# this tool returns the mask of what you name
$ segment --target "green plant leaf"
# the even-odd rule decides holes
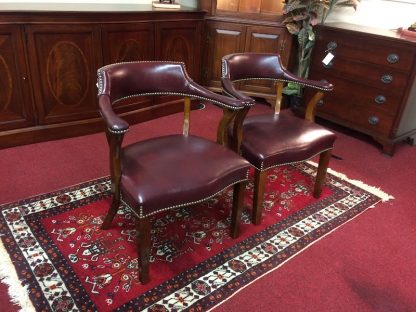
[[[289,33],[291,33],[293,35],[297,35],[299,33],[300,27],[298,24],[294,23],[289,23],[285,25]]]

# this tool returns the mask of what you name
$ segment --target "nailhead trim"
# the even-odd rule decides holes
[[[113,130],[110,128],[108,128],[108,131],[114,134],[122,134],[128,132],[129,129],[123,130]]]
[[[122,100],[139,96],[160,95],[174,95],[194,98],[207,101],[218,104],[224,107],[234,110],[239,110],[244,107],[239,107],[231,106],[221,102],[203,97],[198,96],[189,94],[172,92],[155,92],[153,93],[144,93],[131,95],[115,100],[112,105]],[[112,64],[107,65],[102,67],[97,70],[97,79],[98,95],[103,94],[104,88],[103,84],[104,76],[104,70],[114,65],[126,64],[139,63],[150,63],[155,61],[133,61],[129,62],[120,62]],[[181,62],[167,61],[157,61],[163,63],[178,64],[183,66],[186,76],[188,76],[185,63]],[[246,104],[243,105],[247,106]]]
[[[104,77],[103,79],[104,73],[100,68],[98,71],[97,69],[97,83],[96,85],[98,89],[98,95],[104,94],[103,93],[103,87],[104,89],[103,83]]]
[[[303,86],[305,86],[320,90],[325,91],[331,91],[331,89],[329,88],[323,88],[309,84],[297,82],[295,81],[283,79],[265,78],[243,78],[245,79],[241,79],[233,80],[233,82],[237,82],[249,80],[266,80],[277,81],[288,82]],[[226,78],[225,76],[224,78]]]
[[[113,103],[114,104],[122,100],[139,96],[143,96],[162,95],[171,95],[187,97],[203,100],[218,104],[224,107],[226,107],[233,110],[239,110],[245,108],[243,107],[239,107],[231,106],[221,102],[211,99],[194,95],[190,94],[173,92],[155,92],[153,93],[143,93],[131,95],[115,100]],[[247,106],[245,103],[243,105]]]
[[[229,96],[233,98],[236,98],[234,95],[228,92],[226,91],[228,90],[223,89],[223,92]],[[255,102],[251,101],[250,104],[246,104],[248,103],[244,102],[245,107],[250,107],[255,105]]]
[[[307,161],[307,160],[311,159],[316,156],[326,151],[331,150],[334,148],[332,147],[321,151],[306,159],[298,161],[292,162],[288,162],[275,165],[264,168],[264,164],[262,161],[260,169],[259,167],[258,169],[257,167],[253,165],[257,170],[264,171],[268,170],[272,168],[273,168],[290,164],[295,164]]]
[[[106,65],[102,67],[97,70],[97,79],[98,95],[101,95],[103,92],[103,84],[104,70],[114,65],[126,64],[141,63],[145,63],[156,62],[154,61],[130,61],[128,62],[119,62]],[[187,74],[186,70],[186,66],[185,63],[181,62],[169,61],[157,61],[159,62],[166,63],[179,64],[183,66],[185,70],[186,75]]]
[[[222,59],[222,63],[221,70],[222,78],[224,78],[228,76],[228,68],[227,63],[225,59]]]
[[[145,215],[143,212],[143,206],[138,207],[140,208],[139,214],[129,205],[121,198],[121,200],[126,206],[134,215],[140,219],[142,219],[156,214],[162,212],[177,208],[188,206],[200,203],[205,201],[213,197],[214,197],[229,187],[235,184],[243,182],[248,180],[248,178],[249,170],[246,175],[246,178],[232,183],[214,194],[202,199],[196,201],[175,205],[171,206],[154,211],[151,213]]]

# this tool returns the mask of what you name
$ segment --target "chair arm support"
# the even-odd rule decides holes
[[[116,115],[112,108],[112,104],[111,103],[108,95],[103,94],[99,96],[99,106],[100,112],[102,116],[103,117],[108,129],[111,133],[124,133],[128,131],[129,125],[127,122]]]
[[[254,105],[254,99],[244,94],[240,91],[236,89],[233,83],[229,78],[225,77],[221,78],[222,87],[225,93],[233,97],[246,102],[246,106],[250,106]]]
[[[250,106],[254,104],[254,101],[250,98],[245,98],[241,99],[228,97],[220,94],[215,93],[199,85],[191,80],[189,83],[190,95],[199,98],[204,99],[211,102],[219,105],[223,107],[235,110],[242,109],[248,105]]]
[[[305,116],[304,119],[310,121],[314,122],[315,118],[315,112],[317,103],[323,98],[324,94],[322,91],[317,91],[314,96],[310,99],[306,106]]]

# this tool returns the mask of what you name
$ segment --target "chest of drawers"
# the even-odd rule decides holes
[[[326,96],[317,109],[317,116],[324,118],[369,135],[381,144],[384,153],[393,155],[395,142],[408,138],[412,140],[416,133],[416,40],[412,38],[405,38],[392,31],[373,29],[362,26],[336,23],[317,26],[317,41],[313,52],[309,78],[314,79],[325,79],[334,84],[334,91]],[[328,63],[321,62],[330,51],[335,57]]]

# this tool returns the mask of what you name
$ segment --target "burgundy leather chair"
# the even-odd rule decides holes
[[[277,84],[277,94],[274,112],[266,115],[249,116],[244,119],[242,137],[237,137],[231,133],[232,139],[238,141],[236,145],[241,145],[241,153],[255,168],[253,208],[252,223],[257,224],[261,222],[262,207],[267,170],[274,167],[294,163],[305,161],[319,154],[320,156],[313,194],[317,199],[321,194],[329,161],[335,138],[335,134],[314,122],[314,113],[317,102],[323,97],[324,93],[333,89],[332,85],[326,82],[302,79],[287,71],[281,63],[279,55],[258,53],[235,53],[222,58],[222,85],[224,92],[235,98],[247,101],[251,98],[235,88],[235,82],[247,80],[271,80]],[[318,90],[307,106],[305,120],[288,114],[279,114],[283,87],[287,81]],[[248,112],[249,107],[244,111]]]
[[[230,186],[234,186],[231,229],[231,234],[234,238],[238,236],[243,196],[244,183],[247,179],[251,164],[234,151],[225,146],[209,140],[189,134],[189,119],[191,98],[203,100],[223,107],[226,113],[220,123],[218,138],[221,144],[230,121],[249,103],[213,93],[200,86],[188,77],[183,63],[173,62],[135,62],[112,64],[98,69],[99,108],[106,125],[106,134],[110,149],[110,163],[112,191],[112,204],[102,225],[102,229],[109,229],[122,201],[137,218],[139,266],[139,277],[143,284],[149,281],[149,259],[151,247],[151,217],[174,208],[195,205],[212,197]],[[128,123],[116,115],[112,108],[113,104],[125,99],[130,100],[135,96],[151,96],[168,95],[184,96],[184,116],[183,133],[163,136],[145,140],[123,147],[122,140],[129,127]]]

